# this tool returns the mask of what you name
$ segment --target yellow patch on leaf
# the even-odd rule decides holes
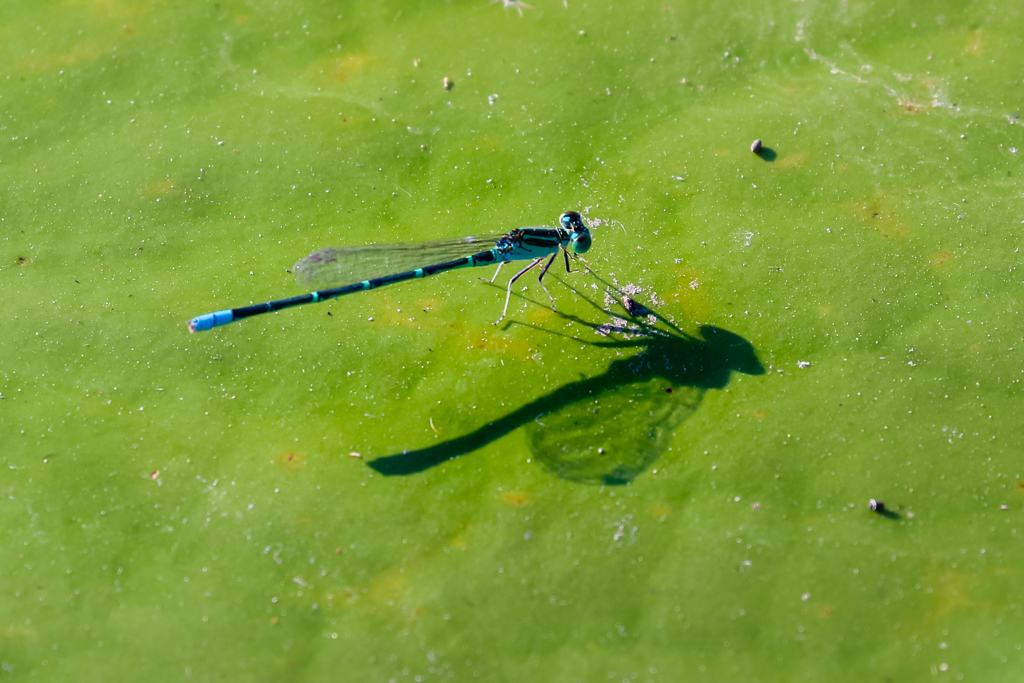
[[[175,191],[176,186],[174,180],[169,179],[157,181],[148,184],[142,187],[141,191],[144,197],[166,197],[173,194],[177,194],[181,191]]]
[[[796,168],[801,168],[806,167],[809,163],[812,155],[807,151],[794,153],[780,159],[772,165],[773,170],[786,170]]]
[[[81,61],[92,61],[97,59],[107,52],[108,48],[98,43],[81,43],[67,52],[51,54],[33,53],[23,56],[16,61],[14,71],[23,73],[36,74],[51,73],[63,68],[72,66]]]
[[[37,635],[37,631],[34,627],[15,623],[4,626],[0,626],[0,639],[19,638],[23,638],[36,639]]]
[[[513,492],[503,492],[500,497],[502,501],[511,506],[517,508],[527,506],[533,503],[525,492],[517,491]]]
[[[858,220],[866,226],[876,230],[880,236],[886,239],[902,239],[908,237],[909,229],[901,220],[895,209],[895,202],[886,194],[865,202],[846,202],[843,207]]]
[[[964,54],[979,56],[984,53],[985,43],[982,35],[981,28],[966,34],[966,43],[963,50]]]
[[[504,149],[503,138],[492,136],[485,136],[479,139],[479,145],[481,150],[490,151],[496,151]]]
[[[303,468],[306,461],[306,457],[305,453],[292,451],[278,454],[274,458],[274,464],[287,471],[297,471]]]
[[[526,313],[527,322],[533,325],[542,325],[552,318],[555,314],[549,306],[531,306]],[[540,294],[543,299],[547,300],[547,295],[540,289]],[[510,304],[510,315],[514,301],[514,297]],[[500,315],[500,309],[496,312]],[[517,285],[523,280],[520,280],[516,284]],[[536,285],[536,280],[532,284]],[[529,291],[524,294],[529,295]],[[515,284],[513,289],[515,290]]]
[[[311,74],[322,74],[330,80],[341,83],[349,82],[354,77],[360,74],[372,60],[371,56],[365,53],[350,53],[337,57],[324,57],[314,61],[306,70]]]
[[[953,266],[955,262],[955,255],[951,252],[947,250],[940,250],[932,255],[929,260],[930,269],[936,272],[948,272]]]
[[[978,604],[968,596],[969,588],[979,580],[980,575],[955,571],[955,565],[950,568],[938,565],[932,565],[924,573],[921,584],[933,588],[929,608],[929,616],[933,619],[945,619],[955,610],[971,608],[971,613],[976,613]]]
[[[676,277],[676,284],[670,295],[673,300],[681,305],[687,318],[695,322],[702,322],[708,320],[711,309],[707,294],[707,285],[700,271],[690,266],[679,264],[673,269]]]

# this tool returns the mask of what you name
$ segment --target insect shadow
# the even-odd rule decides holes
[[[387,476],[414,474],[477,450],[522,427],[533,456],[557,477],[580,483],[607,485],[626,485],[649,468],[670,445],[675,431],[699,406],[707,390],[725,388],[734,372],[760,376],[765,371],[749,341],[734,333],[711,325],[699,327],[699,337],[687,334],[652,309],[639,305],[622,294],[621,301],[628,319],[615,317],[575,289],[575,293],[611,320],[600,325],[574,315],[556,314],[591,329],[606,340],[590,342],[571,337],[574,341],[611,350],[640,349],[639,353],[612,361],[602,374],[567,384],[467,434],[428,447],[377,458],[367,465]]]

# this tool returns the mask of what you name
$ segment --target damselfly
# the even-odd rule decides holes
[[[505,317],[514,282],[547,258],[538,278],[540,285],[548,295],[554,310],[555,302],[542,280],[559,252],[564,255],[566,270],[570,273],[569,246],[576,255],[586,252],[591,247],[591,235],[578,212],[568,211],[560,215],[558,228],[519,228],[504,235],[485,237],[466,237],[461,239],[420,244],[389,244],[321,249],[300,260],[295,266],[296,283],[303,285],[349,282],[353,284],[317,291],[300,296],[200,315],[189,322],[189,331],[193,333],[208,330],[243,318],[310,303],[314,303],[356,292],[370,290],[408,280],[422,278],[458,268],[498,265],[498,270],[490,281],[494,282],[503,264],[513,261],[531,261],[528,265],[509,280],[503,311],[496,324]],[[494,245],[488,250],[457,258],[475,245]]]

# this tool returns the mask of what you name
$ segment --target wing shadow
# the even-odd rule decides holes
[[[686,334],[651,308],[640,306],[620,293],[628,318],[617,318],[572,287],[575,294],[612,320],[601,325],[573,315],[557,314],[595,331],[607,341],[587,342],[572,336],[578,342],[610,349],[640,349],[639,353],[612,361],[602,374],[565,385],[465,435],[426,447],[375,459],[367,465],[386,476],[411,475],[479,449],[526,425],[531,448],[539,461],[559,477],[581,483],[626,484],[640,474],[666,449],[676,428],[698,407],[706,390],[725,388],[734,372],[757,375],[765,373],[752,345],[738,334],[713,326],[701,326],[697,337]],[[641,400],[645,411],[629,411]]]

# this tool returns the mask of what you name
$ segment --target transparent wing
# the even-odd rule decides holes
[[[319,249],[296,263],[293,270],[298,285],[307,287],[350,284],[387,275],[404,272],[425,266],[442,263],[489,250],[501,239],[502,235],[472,236],[422,243],[380,244]]]

